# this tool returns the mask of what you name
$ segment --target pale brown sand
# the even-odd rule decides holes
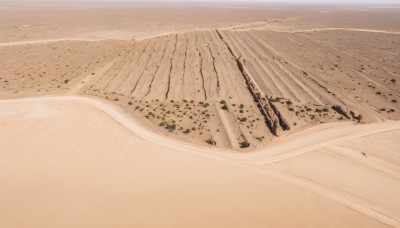
[[[249,145],[248,152],[269,144],[277,139],[323,123],[348,121],[368,123],[389,120],[400,120],[400,70],[399,14],[397,9],[376,9],[365,12],[347,9],[339,6],[300,7],[271,5],[144,4],[135,3],[113,4],[109,3],[93,4],[64,3],[53,4],[13,3],[0,3],[8,8],[0,13],[0,98],[72,94],[88,95],[113,101],[130,112],[134,116],[146,122],[148,126],[169,137],[196,144],[244,151],[241,147],[244,143]],[[264,112],[256,107],[260,102]]]
[[[306,7],[246,5],[148,4],[50,4],[16,3],[0,3],[0,99],[46,95],[54,97],[0,101],[0,227],[261,227],[400,227],[400,155],[400,121],[399,106],[399,36],[400,26],[398,9],[374,9],[333,7]],[[272,120],[282,115],[290,127],[279,137],[265,124],[245,81],[251,82],[257,93],[272,100],[278,110],[265,119]],[[376,122],[365,124],[342,120],[344,115],[332,110],[334,104],[363,116],[362,122]],[[172,132],[159,125],[177,123],[177,129]],[[238,149],[243,140],[252,144],[250,149]],[[222,110],[221,100],[226,100],[230,110]],[[208,139],[214,140],[215,145],[208,145]]]
[[[112,105],[94,100],[75,97],[54,97],[0,102],[0,227],[322,227],[374,227],[399,226],[400,216],[398,193],[400,189],[398,154],[400,127],[399,122],[391,122],[360,125],[341,124],[315,128],[302,134],[292,135],[289,143],[281,142],[271,148],[248,154],[231,154],[178,143],[150,132],[139,123],[132,121]],[[377,142],[383,145],[365,156],[360,153]]]

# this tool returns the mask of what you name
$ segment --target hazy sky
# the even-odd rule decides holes
[[[104,1],[140,1],[144,2],[153,1],[166,1],[166,2],[170,1],[191,2],[245,2],[295,2],[300,2],[298,3],[305,2],[315,2],[319,3],[334,2],[341,2],[346,3],[350,2],[367,3],[380,3],[385,2],[400,3],[400,0],[249,0],[199,0],[145,0],[147,1],[139,0],[101,0]],[[92,0],[95,1],[97,0]]]
[[[322,3],[320,4],[329,3],[367,3],[365,4],[372,3],[378,3],[376,4],[385,3],[399,3],[400,5],[400,0],[81,0],[82,1],[99,1],[122,2],[120,1],[126,2],[128,1],[133,2],[137,1],[146,2],[244,2],[242,3],[251,2],[265,2],[286,3],[288,2],[293,3]],[[79,1],[79,0],[75,0],[75,1]]]
[[[62,1],[76,1],[74,2],[81,1],[98,1],[119,2],[172,2],[244,2],[242,3],[251,2],[288,2],[305,3],[309,2],[318,3],[323,3],[336,2],[347,3],[351,2],[362,3],[400,3],[400,0],[24,0],[27,1],[43,1],[50,2],[55,1],[53,2]],[[14,0],[17,1],[19,0]]]
[[[34,2],[69,2],[67,1],[74,2],[131,2],[206,2],[213,3],[224,2],[247,3],[261,3],[265,2],[266,3],[270,2],[275,3],[316,3],[321,4],[338,3],[349,4],[353,3],[378,4],[400,4],[400,0],[0,0],[0,2],[20,2],[18,1],[27,2],[27,1]]]

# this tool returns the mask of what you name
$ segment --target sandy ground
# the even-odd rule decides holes
[[[305,6],[242,4],[111,4],[43,3],[7,1],[0,4],[0,227],[400,227],[400,154],[400,58],[400,8],[395,6]]]
[[[53,97],[4,101],[0,102],[1,127],[0,132],[1,189],[0,224],[5,227],[89,227],[117,227],[175,227],[180,226],[203,227],[321,227],[379,227],[400,226],[400,213],[398,193],[400,189],[398,142],[400,135],[400,122],[390,122],[361,125],[343,124],[317,127],[292,137],[288,142],[278,142],[270,147],[251,154],[235,154],[186,145],[153,133],[140,123],[132,120],[112,104],[82,97]],[[367,149],[376,144],[382,145],[371,152]]]
[[[130,112],[135,117],[145,119],[150,127],[158,127],[161,133],[180,140],[205,145],[210,144],[220,148],[239,149],[245,141],[253,149],[270,143],[280,136],[286,136],[309,127],[329,122],[351,121],[364,123],[400,119],[399,104],[400,97],[399,88],[399,33],[376,30],[350,29],[321,29],[286,32],[272,31],[265,28],[252,27],[247,29],[224,28],[165,35],[139,41],[119,40],[62,40],[22,41],[4,44],[0,48],[0,96],[4,98],[62,94],[84,94],[113,101]],[[333,107],[340,107],[342,113]]]
[[[370,8],[375,6],[306,6],[241,4],[198,4],[100,3],[96,4],[60,3],[51,4],[2,2],[0,19],[0,98],[8,98],[71,94],[88,95],[113,101],[160,133],[185,142],[239,150],[247,144],[252,151],[269,144],[277,139],[320,124],[347,121],[368,123],[389,120],[400,120],[400,69],[399,60],[400,15],[398,7]]]

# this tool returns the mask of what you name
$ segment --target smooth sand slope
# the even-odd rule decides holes
[[[380,227],[400,225],[400,209],[397,194],[400,190],[398,142],[400,135],[400,124],[396,122],[379,123],[355,126],[350,124],[323,126],[309,130],[303,134],[293,135],[289,142],[279,142],[269,148],[250,154],[236,154],[185,145],[151,132],[139,122],[133,121],[114,105],[97,100],[77,97],[51,97],[4,101],[0,101],[0,144],[2,148],[0,154],[0,226],[5,227],[84,227],[88,226],[103,227],[161,227],[322,227]],[[376,148],[370,152],[372,144]]]

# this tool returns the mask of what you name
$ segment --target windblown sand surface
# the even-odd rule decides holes
[[[47,4],[7,2],[0,4],[0,227],[386,227],[400,227],[400,121],[400,11],[398,7],[324,6],[309,6],[189,4],[88,4],[66,3]]]
[[[118,112],[112,105],[93,100],[76,97],[62,97],[0,102],[1,117],[0,142],[2,149],[0,153],[1,168],[0,177],[1,186],[0,226],[5,227],[108,227],[112,226],[123,227],[177,227],[181,226],[202,227],[372,227],[399,226],[400,214],[398,193],[400,189],[399,162],[399,150],[400,124],[395,122],[361,125],[356,126],[347,124],[313,129],[270,148],[255,153],[235,155],[227,152],[210,151],[190,146],[182,146],[162,136],[155,135]],[[371,145],[375,146],[371,153]]]

